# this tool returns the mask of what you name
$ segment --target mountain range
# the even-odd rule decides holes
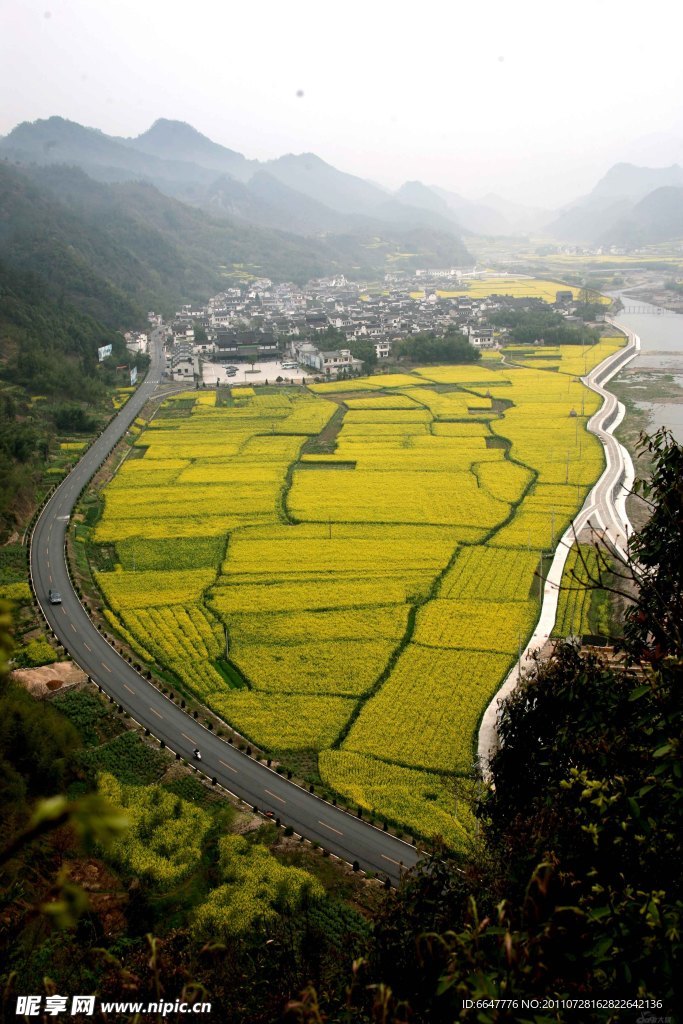
[[[389,228],[434,230],[457,236],[468,233],[506,235],[537,225],[539,212],[519,207],[505,211],[505,201],[473,202],[454,193],[410,181],[393,193],[360,177],[340,171],[312,153],[284,155],[274,160],[259,162],[216,143],[183,122],[161,119],[137,138],[116,138],[56,116],[45,120],[21,123],[0,142],[0,157],[24,165],[48,166],[57,164],[78,166],[96,180],[111,183],[135,180],[152,184],[165,194],[219,216],[224,215],[264,227],[288,231],[308,237],[333,233],[380,233]]]
[[[468,258],[463,236],[529,236],[551,238],[571,244],[635,246],[674,240],[683,236],[683,168],[677,164],[657,169],[625,163],[615,164],[589,193],[557,211],[528,208],[492,194],[475,201],[438,186],[410,180],[393,192],[363,178],[339,170],[312,153],[288,154],[269,161],[256,161],[215,142],[183,122],[161,119],[136,138],[119,138],[59,117],[19,124],[0,143],[0,159],[28,170],[63,201],[78,204],[79,197],[66,187],[65,167],[77,168],[97,183],[111,187],[118,203],[133,201],[134,189],[154,188],[157,196],[152,205],[159,208],[162,197],[179,205],[168,208],[167,218],[185,224],[186,235],[208,230],[208,224],[223,224],[227,234],[223,246],[214,240],[223,264],[246,261],[277,274],[281,250],[299,250],[292,263],[302,272],[331,270],[376,271],[389,260],[406,267],[461,262]],[[210,219],[192,222],[192,209]],[[244,259],[228,259],[233,245]],[[258,259],[251,258],[247,228]],[[271,256],[263,263],[261,254],[269,249]]]
[[[598,182],[590,193],[565,207],[553,221],[546,225],[544,232],[561,241],[602,245],[617,245],[630,247],[671,241],[683,237],[683,168],[677,164],[662,168],[648,168],[620,162],[613,166]]]

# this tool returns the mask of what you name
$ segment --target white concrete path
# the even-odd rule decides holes
[[[625,413],[624,406],[603,386],[640,352],[640,338],[633,332],[627,330],[628,341],[626,346],[607,358],[581,380],[604,399],[602,406],[589,420],[587,426],[601,441],[605,450],[606,466],[601,476],[588,495],[581,510],[560,539],[544,584],[543,597],[539,620],[519,659],[484,712],[478,735],[478,756],[484,772],[498,745],[497,730],[501,703],[514,689],[519,681],[524,663],[546,644],[555,625],[561,580],[569,552],[584,527],[593,525],[622,557],[626,556],[630,526],[625,507],[626,498],[634,483],[634,469],[629,453],[613,436],[613,431],[621,422]]]

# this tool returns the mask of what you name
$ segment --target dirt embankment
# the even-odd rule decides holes
[[[43,699],[58,690],[69,689],[87,680],[87,675],[71,661],[65,661],[29,669],[17,669],[12,672],[11,678],[24,687],[33,696],[38,699]]]

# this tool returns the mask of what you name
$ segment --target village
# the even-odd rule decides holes
[[[489,324],[489,314],[502,309],[548,307],[544,299],[500,294],[479,298],[465,294],[469,282],[479,273],[452,268],[437,270],[419,270],[412,274],[388,273],[380,286],[349,281],[344,275],[313,280],[303,287],[289,283],[275,284],[267,278],[254,279],[229,288],[212,297],[205,306],[183,305],[168,325],[166,352],[166,378],[203,384],[239,383],[248,376],[252,382],[279,382],[336,378],[367,372],[369,365],[390,364],[395,341],[427,331],[440,335],[455,330],[467,337],[471,345],[479,349],[492,348],[504,342],[504,333]],[[557,290],[552,308],[572,320],[575,304],[572,289]],[[146,334],[127,334],[128,347],[134,351],[145,351]],[[158,325],[162,317],[151,311],[148,316],[151,324]]]

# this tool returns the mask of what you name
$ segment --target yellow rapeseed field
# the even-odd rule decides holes
[[[266,394],[245,387],[231,405],[215,406],[215,394],[191,392],[170,402],[135,438],[131,454],[105,490],[103,511],[92,538],[115,552],[117,567],[95,575],[108,606],[108,621],[146,662],[162,666],[247,738],[283,760],[307,751],[327,784],[368,809],[427,836],[439,833],[456,846],[472,825],[465,805],[454,803],[453,778],[471,771],[478,720],[536,623],[543,563],[603,468],[602,448],[585,429],[598,401],[579,378],[623,341],[604,339],[595,346],[556,347],[551,354],[555,370],[517,348],[505,362],[429,368]],[[343,404],[325,396],[342,392]]]
[[[504,275],[468,279],[466,287],[450,290],[437,290],[437,296],[447,298],[465,296],[481,300],[491,295],[503,295],[524,298],[538,298],[550,303],[555,302],[558,291],[571,291],[575,299],[579,296],[580,289],[557,281],[522,276]],[[422,292],[413,292],[412,297],[417,299],[422,297]]]

